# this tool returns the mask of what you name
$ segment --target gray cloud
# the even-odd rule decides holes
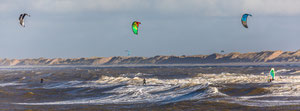
[[[291,15],[296,15],[300,14],[300,0],[26,0],[26,2],[23,0],[4,0],[0,2],[0,11],[3,12],[10,10],[14,10],[20,8],[30,9],[45,12],[65,13],[70,12],[76,12],[93,11],[106,12],[131,11],[135,12],[140,11],[154,11],[158,13],[184,13],[199,14],[209,16],[223,16],[239,14],[243,12],[250,12],[258,14]]]
[[[4,16],[0,16],[0,29],[1,37],[0,52],[0,57],[17,58],[48,57],[77,57],[126,55],[125,50],[131,50],[134,56],[150,56],[162,54],[169,55],[173,54],[177,55],[208,54],[224,50],[229,53],[235,51],[242,52],[268,50],[296,50],[299,46],[299,34],[300,4],[300,0],[25,0],[0,0],[0,11]],[[255,15],[249,19],[249,29],[244,29],[240,22],[241,15],[246,12]],[[133,35],[130,28],[131,23],[134,19],[142,22],[140,30],[139,36]],[[30,13],[32,16],[26,19],[26,28],[20,27],[18,21],[19,14],[24,12]]]

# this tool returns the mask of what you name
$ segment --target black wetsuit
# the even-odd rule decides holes
[[[144,85],[146,85],[146,79],[144,77],[143,84]]]

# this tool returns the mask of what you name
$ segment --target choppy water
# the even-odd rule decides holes
[[[128,107],[134,110],[137,104],[141,104],[145,107],[160,107],[164,108],[171,104],[179,104],[192,101],[201,106],[204,102],[212,102],[212,104],[223,103],[234,105],[239,105],[243,107],[263,108],[267,107],[296,106],[300,105],[300,75],[297,67],[280,67],[277,71],[277,79],[269,84],[266,74],[270,69],[267,67],[212,67],[172,68],[168,67],[166,68],[94,68],[82,69],[74,68],[54,70],[53,69],[31,70],[2,70],[0,76],[0,98],[1,96],[0,104],[5,105],[10,104],[5,108],[10,109],[12,106],[17,109],[38,108],[41,106],[51,106],[60,105],[71,108],[75,105],[89,105],[114,106],[113,110],[120,108]],[[197,109],[197,106],[191,104],[190,108]],[[40,83],[40,78],[44,78],[44,83]],[[142,84],[145,77],[147,85]]]

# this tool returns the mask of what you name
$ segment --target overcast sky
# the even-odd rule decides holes
[[[101,57],[114,56],[127,56],[126,50],[130,50],[133,56],[177,55],[192,55],[218,53],[223,49],[225,53],[236,52],[253,52],[265,50],[275,50],[294,51],[299,49],[300,45],[300,6],[300,0],[0,0],[0,34],[1,32],[0,41],[0,58],[36,58],[40,57],[53,58],[59,57],[64,58],[90,57],[95,56]],[[249,30],[242,27],[240,19],[243,13],[250,13],[254,16],[248,19]],[[29,13],[31,17],[26,18],[25,28],[21,27],[18,22],[19,15],[24,12]],[[141,22],[138,36],[133,34],[131,28],[131,23],[136,20]]]

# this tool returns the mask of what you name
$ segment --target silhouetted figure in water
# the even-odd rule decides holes
[[[271,82],[275,80],[276,79],[269,79],[269,82]]]
[[[43,83],[43,79],[42,77],[40,83]]]
[[[146,79],[144,77],[143,84],[144,85],[146,85]]]

